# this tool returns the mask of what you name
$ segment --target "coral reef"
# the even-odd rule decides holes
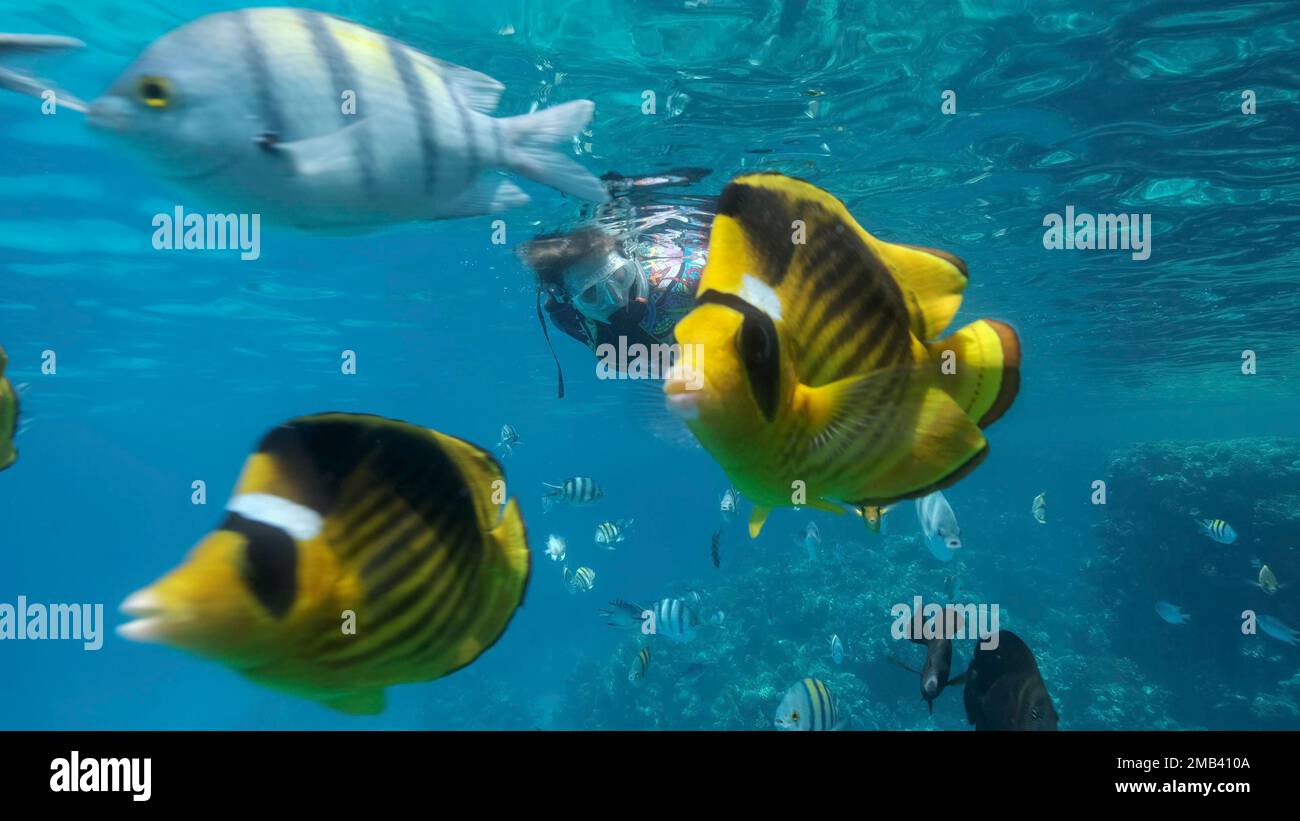
[[[1179,719],[1212,728],[1300,728],[1300,710],[1297,706],[1300,651],[1262,634],[1243,635],[1243,611],[1269,614],[1294,627],[1300,624],[1300,610],[1292,583],[1300,576],[1300,439],[1250,438],[1212,442],[1167,441],[1139,444],[1111,454],[1105,472],[1109,498],[1095,531],[1099,551],[1085,566],[1115,652],[1137,660],[1143,672],[1164,687]],[[1235,543],[1223,545],[1199,533],[1195,519],[1226,520],[1239,533]],[[1180,605],[1193,617],[1188,625],[1166,625],[1152,610],[1158,598]],[[1268,564],[1285,587],[1271,596],[1253,585],[1260,563]]]
[[[802,549],[756,551],[713,583],[695,582],[684,587],[703,591],[702,613],[724,612],[723,623],[705,627],[694,642],[682,644],[629,632],[612,659],[585,663],[573,672],[556,717],[557,726],[592,729],[756,730],[773,728],[773,714],[787,688],[806,675],[820,678],[828,685],[850,730],[967,729],[960,686],[951,687],[938,698],[931,716],[920,697],[918,676],[899,667],[891,657],[918,669],[925,655],[921,647],[891,637],[891,608],[920,594],[928,601],[942,601],[947,576],[964,574],[962,602],[983,602],[976,577],[959,560],[942,566],[930,560],[918,534],[864,536],[860,541],[824,543],[817,561],[807,560]],[[1018,631],[1034,649],[1062,719],[1061,728],[1176,728],[1165,709],[1166,692],[1144,680],[1132,661],[1109,658],[1106,639],[1095,627],[1083,629],[1068,610],[1040,602],[1032,609],[1049,617],[1040,623],[1020,622],[1016,613],[1001,608],[1000,624]],[[629,681],[627,674],[640,647],[648,643],[653,654],[649,672],[642,682]],[[952,675],[965,669],[975,641],[957,642]],[[847,649],[843,665],[830,659],[830,635],[839,634]]]

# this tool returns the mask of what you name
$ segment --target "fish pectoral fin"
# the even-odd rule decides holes
[[[888,657],[888,661],[908,672],[919,675],[920,671],[911,667],[896,656],[892,655]]]
[[[351,173],[356,166],[355,151],[371,127],[369,118],[363,118],[334,132],[316,137],[289,142],[280,142],[263,136],[258,138],[267,150],[285,157],[291,164],[294,174],[306,177],[318,177]]]
[[[385,693],[383,689],[373,689],[337,694],[321,699],[322,703],[331,708],[350,715],[376,715],[382,713],[386,705]]]
[[[881,393],[893,378],[902,377],[908,368],[904,366],[849,377],[816,387],[801,384],[796,387],[795,404],[804,408],[812,433],[812,449],[819,450],[840,443],[854,440],[868,432],[873,426],[883,423],[882,415],[889,411],[889,404],[879,401]]]
[[[847,502],[876,503],[924,496],[952,485],[973,470],[987,453],[987,442],[978,426],[962,410],[944,390],[932,386],[922,386],[919,399],[907,399],[902,407],[896,409],[900,416],[890,424],[893,429],[885,435],[898,444],[881,459],[882,468],[869,479],[867,498]]]
[[[751,513],[748,528],[751,539],[757,538],[763,527],[767,518],[771,511],[771,508],[758,505],[755,505]]]

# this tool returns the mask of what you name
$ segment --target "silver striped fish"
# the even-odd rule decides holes
[[[628,675],[628,680],[632,682],[637,682],[644,679],[648,670],[650,658],[650,651],[648,647],[643,647],[634,660]]]
[[[694,639],[698,632],[699,620],[697,612],[685,600],[677,598],[668,598],[657,601],[653,606],[655,635],[663,636],[673,641],[684,642]]]
[[[563,576],[566,587],[571,594],[575,594],[579,592],[588,592],[594,588],[596,573],[590,567],[582,566],[576,571],[570,571],[566,566],[563,571]]]
[[[790,687],[784,697],[776,712],[775,725],[778,730],[811,731],[840,730],[843,725],[839,718],[836,705],[827,686],[819,679],[808,677]]]
[[[542,483],[547,490],[543,497],[543,509],[545,513],[555,504],[559,503],[571,506],[582,506],[590,504],[603,497],[603,491],[593,478],[586,477],[575,477],[564,480],[561,484]]]
[[[204,16],[157,39],[89,108],[88,123],[138,149],[168,177],[209,197],[224,210],[262,214],[264,220],[348,234],[402,221],[441,219],[493,213],[524,204],[530,197],[504,176],[484,172],[502,168],[583,199],[606,201],[604,185],[558,148],[590,122],[595,104],[582,99],[518,117],[493,118],[504,85],[487,75],[431,57],[384,34],[340,18],[305,9],[253,8]]]
[[[1200,532],[1213,540],[1222,544],[1231,544],[1236,541],[1237,535],[1234,529],[1225,521],[1221,519],[1208,519],[1197,521]]]
[[[620,519],[616,521],[606,521],[597,526],[594,536],[594,542],[611,550],[615,549],[615,545],[625,540],[634,522],[634,519]]]

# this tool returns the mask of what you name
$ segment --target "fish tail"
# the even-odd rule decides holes
[[[995,421],[1011,406],[1019,390],[1021,353],[1018,335],[1009,325],[995,320],[981,319],[966,326],[943,340],[930,343],[926,346],[939,370],[938,385],[953,398],[970,419],[983,428]],[[951,360],[952,368],[944,367]]]
[[[558,146],[565,140],[582,130],[589,122],[594,111],[594,103],[587,100],[576,100],[533,113],[501,120],[501,125],[507,130],[511,143],[508,153],[508,167],[521,175],[570,195],[593,202],[606,202],[610,198],[603,183],[575,161],[562,153]]]

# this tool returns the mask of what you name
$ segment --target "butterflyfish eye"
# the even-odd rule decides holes
[[[155,108],[164,108],[170,103],[170,85],[164,78],[153,76],[140,77],[138,85],[138,92],[141,99],[146,105]]]
[[[746,314],[736,341],[738,355],[747,373],[755,401],[766,419],[771,422],[775,417],[780,400],[779,384],[780,378],[778,343],[776,331],[768,317]]]
[[[740,336],[740,352],[745,362],[752,366],[763,366],[772,360],[775,346],[774,341],[769,334],[769,329],[765,324],[746,317],[742,325]]]

